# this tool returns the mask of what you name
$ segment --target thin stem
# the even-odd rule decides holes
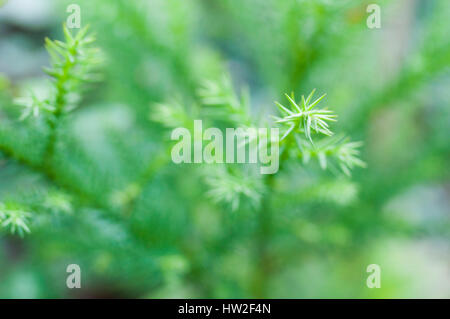
[[[268,279],[270,279],[273,272],[273,262],[269,244],[273,233],[273,218],[271,204],[271,197],[268,193],[265,197],[261,205],[261,209],[258,214],[258,227],[256,235],[256,243],[255,256],[257,267],[255,271],[251,286],[252,292],[254,298],[268,298],[268,289],[267,285]],[[265,178],[265,183],[268,189],[272,190],[274,186],[274,175],[267,175]]]
[[[63,114],[63,111],[66,104],[66,97],[67,91],[65,87],[69,77],[71,70],[75,67],[76,63],[76,59],[72,62],[68,59],[66,59],[63,66],[62,71],[62,76],[58,80],[56,84],[55,112],[53,113],[53,117],[49,117],[47,120],[50,130],[49,138],[47,144],[46,148],[44,153],[43,160],[44,165],[48,165],[50,167],[53,160],[56,145],[57,141],[57,132],[59,123]],[[75,40],[73,47],[69,49],[71,54],[75,53],[78,42]]]

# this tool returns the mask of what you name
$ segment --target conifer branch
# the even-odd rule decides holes
[[[49,137],[40,163],[35,163],[22,156],[18,156],[13,150],[4,145],[0,145],[0,150],[8,157],[16,160],[20,163],[44,175],[47,179],[72,193],[77,194],[81,201],[85,201],[98,207],[106,207],[103,203],[96,198],[92,197],[76,187],[60,181],[52,166],[52,162],[57,141],[57,129],[62,116],[72,111],[78,106],[85,83],[96,81],[99,77],[95,70],[102,60],[100,49],[91,46],[95,39],[92,35],[87,35],[88,27],[81,29],[76,35],[72,35],[64,24],[63,29],[65,41],[45,39],[47,50],[50,56],[51,66],[43,69],[51,77],[51,93],[49,97],[40,100],[33,91],[29,97],[16,98],[14,102],[24,108],[19,120],[23,120],[30,116],[44,116],[49,128]],[[9,226],[12,233],[18,233],[22,235],[30,231],[27,225],[27,220],[31,214],[27,212],[21,213],[20,209],[13,210],[4,208],[4,203],[0,218],[0,226]]]

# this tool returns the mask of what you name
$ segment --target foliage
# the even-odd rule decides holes
[[[81,84],[93,81],[98,78],[92,71],[101,61],[98,48],[93,48],[89,46],[96,40],[93,36],[87,36],[88,27],[84,27],[74,37],[70,32],[65,25],[62,30],[64,30],[65,42],[57,41],[53,41],[47,38],[45,40],[46,44],[46,48],[51,58],[51,68],[44,68],[45,72],[52,78],[52,90],[48,99],[40,100],[33,94],[28,98],[22,98],[15,101],[22,103],[25,107],[24,111],[21,116],[22,120],[31,115],[38,116],[41,110],[51,114],[57,119],[61,113],[66,113],[71,111],[79,104],[80,96]]]
[[[31,214],[20,209],[8,208],[2,203],[0,203],[0,225],[5,228],[9,228],[12,234],[18,233],[21,237],[26,233],[31,232],[27,225],[27,220]]]
[[[66,19],[66,1],[50,1],[58,17],[42,26],[9,27],[11,22],[0,19],[2,42],[26,52],[39,52],[20,66],[12,56],[0,56],[0,110],[0,268],[2,275],[0,290],[1,297],[209,297],[235,298],[258,297],[446,297],[440,277],[444,258],[439,261],[449,229],[446,214],[449,152],[447,130],[449,122],[448,101],[448,2],[441,0],[408,2],[382,1],[382,30],[367,29],[365,6],[359,1],[331,1],[295,0],[191,1],[169,0],[135,1],[80,0],[83,26],[89,23],[98,36],[96,40],[84,28],[74,33],[59,24]],[[279,128],[281,132],[280,169],[276,175],[260,175],[257,165],[237,164],[176,165],[170,161],[170,131],[177,126],[193,130],[193,119],[202,119],[206,125],[220,128],[254,127]],[[370,263],[379,263],[383,270],[383,287],[375,291],[365,288],[365,268]],[[74,292],[64,288],[67,264],[79,263],[83,274],[82,289]],[[50,62],[46,77],[36,77],[41,67],[42,33],[65,41],[45,40]],[[405,33],[394,25],[397,18],[401,20]],[[328,95],[315,95],[314,87]]]

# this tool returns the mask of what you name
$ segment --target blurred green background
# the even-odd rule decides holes
[[[450,1],[444,0],[349,1],[313,0],[190,0],[106,1],[9,0],[0,7],[0,201],[16,202],[32,212],[29,223],[31,233],[22,237],[0,230],[0,298],[96,298],[103,297],[148,298],[450,298],[450,189],[449,178],[450,76]],[[237,89],[249,85],[254,114],[275,114],[274,102],[285,92],[308,93],[314,88],[327,93],[326,102],[340,117],[336,127],[364,143],[361,157],[369,167],[354,170],[351,178],[297,162],[280,171],[264,197],[270,197],[270,209],[256,209],[244,201],[235,212],[226,204],[216,203],[207,195],[209,186],[202,179],[208,168],[159,162],[159,155],[168,145],[169,132],[149,119],[154,104],[177,98],[186,107],[196,102],[196,90],[203,80],[217,78],[229,72]],[[57,175],[50,178],[32,167],[42,153],[47,132],[46,124],[37,118],[19,122],[20,109],[11,102],[28,90],[45,90],[46,82],[42,67],[49,64],[43,38],[61,39],[67,4],[80,4],[82,25],[90,24],[106,57],[102,82],[90,88],[80,108],[66,119],[58,146]],[[133,192],[133,183],[149,166],[154,168],[131,210],[124,213],[119,207]],[[82,269],[82,289],[66,288],[67,265],[76,263]],[[381,29],[368,29],[366,7],[373,2],[381,6]],[[381,266],[381,289],[369,289],[366,285],[368,264]]]

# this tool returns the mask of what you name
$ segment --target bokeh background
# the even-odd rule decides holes
[[[138,298],[450,298],[450,187],[449,180],[450,74],[450,1],[444,0],[349,1],[315,0],[115,0],[58,1],[54,0],[0,0],[0,201],[16,202],[32,211],[29,223],[31,233],[21,237],[0,229],[0,298],[88,298],[111,297]],[[196,90],[203,80],[217,78],[229,72],[237,88],[249,86],[254,114],[275,114],[273,101],[281,99],[284,92],[308,93],[314,88],[327,93],[326,103],[340,116],[336,127],[364,144],[361,157],[369,166],[354,170],[351,178],[299,162],[280,172],[268,192],[272,202],[269,214],[244,203],[235,211],[207,196],[209,186],[201,181],[205,169],[158,162],[158,155],[168,142],[168,132],[150,119],[153,104],[177,98],[184,107],[196,102]],[[48,83],[41,68],[49,63],[43,38],[61,39],[67,4],[80,4],[82,26],[89,23],[106,58],[102,82],[93,86],[83,100],[82,107],[67,118],[58,148],[57,175],[50,178],[30,165],[40,157],[47,133],[44,123],[38,120],[17,121],[21,110],[11,101],[28,90],[43,91]],[[130,213],[117,208],[134,192],[130,185],[154,162],[154,169]],[[82,289],[66,288],[66,266],[79,263],[82,271]],[[372,2],[381,5],[381,29],[368,29],[366,6]],[[377,263],[381,268],[381,289],[371,289],[366,286],[366,266]]]

